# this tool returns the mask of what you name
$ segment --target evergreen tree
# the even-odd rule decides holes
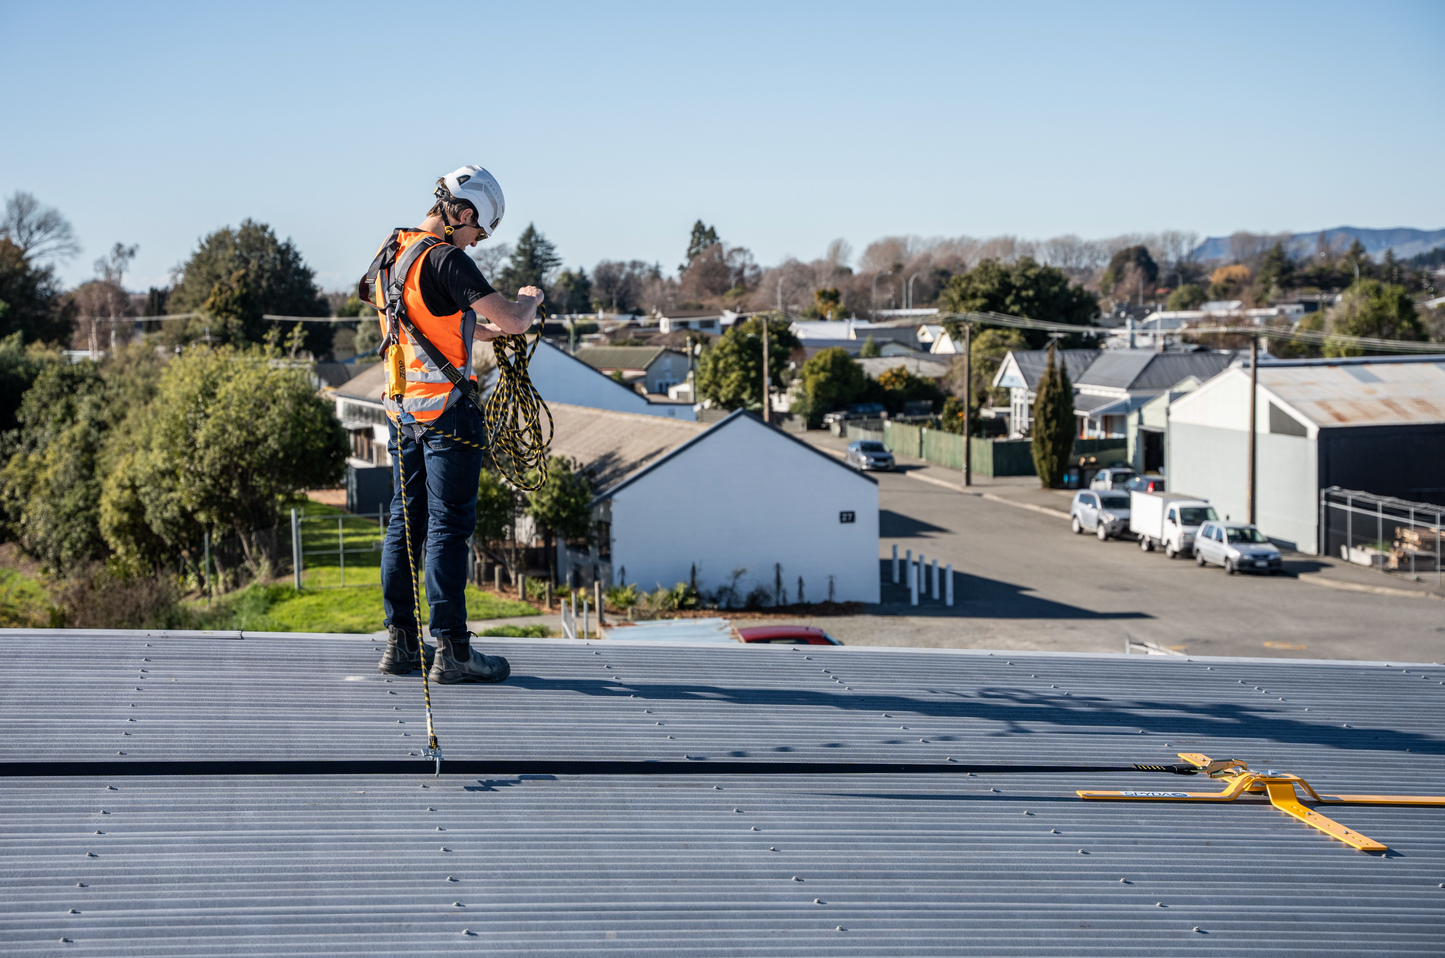
[[[515,297],[519,289],[529,285],[541,287],[552,272],[562,261],[557,254],[555,245],[536,229],[530,222],[517,241],[507,264],[500,272],[495,287],[505,295]]]
[[[1009,264],[986,258],[968,272],[952,276],[939,296],[938,303],[942,312],[995,312],[1041,320],[1087,326],[1099,312],[1095,295],[1072,283],[1067,273],[1052,266],[1041,265],[1028,256]],[[1080,335],[1067,337],[1061,348],[1097,348],[1097,340]],[[1031,348],[1042,348],[1048,336],[1041,330],[1029,330],[1024,332]]]
[[[1033,412],[1032,441],[1032,455],[1041,484],[1045,488],[1060,488],[1072,451],[1075,423],[1071,384],[1061,358],[1056,363],[1056,350],[1050,346],[1046,370],[1037,391]]]
[[[580,268],[575,272],[566,269],[558,276],[552,298],[558,311],[566,313],[583,313],[591,311],[593,282],[584,268]]]
[[[860,350],[860,356],[864,358],[875,358],[881,356],[881,348],[873,336],[867,336]]]
[[[704,250],[720,242],[716,229],[711,226],[707,226],[699,219],[695,223],[692,229],[688,245],[685,262],[679,266],[679,274],[685,272],[694,259]]]

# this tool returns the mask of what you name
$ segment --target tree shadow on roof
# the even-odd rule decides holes
[[[894,719],[959,719],[958,735],[933,728],[928,739],[934,742],[1007,739],[1026,750],[1029,736],[1117,736],[1126,740],[1142,731],[1163,734],[1203,750],[1228,748],[1227,739],[1245,739],[1251,744],[1238,755],[1215,755],[1248,759],[1260,741],[1321,746],[1341,750],[1411,751],[1413,755],[1445,755],[1445,741],[1392,728],[1346,727],[1325,715],[1306,721],[1272,705],[1225,701],[1191,705],[1168,699],[1100,696],[992,685],[959,690],[937,687],[937,680],[918,694],[773,687],[761,688],[715,684],[540,677],[514,674],[507,684],[534,692],[570,693],[623,700],[640,707],[650,702],[690,703],[707,708],[709,722],[717,722],[714,707],[798,709],[797,723],[775,715],[779,728],[808,729],[810,739],[821,733],[837,738],[837,712],[894,713]],[[872,738],[841,746],[873,750],[889,743]],[[847,659],[835,662],[833,672],[867,671]],[[616,665],[620,673],[647,670],[642,661]],[[740,711],[736,719],[743,727],[752,725],[747,711]],[[1128,745],[1122,740],[1110,748]]]

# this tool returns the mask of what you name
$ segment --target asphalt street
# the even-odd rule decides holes
[[[1445,662],[1445,600],[1365,591],[1397,581],[1367,570],[1333,569],[1311,557],[1286,554],[1287,574],[1280,576],[1229,575],[1217,567],[1199,568],[1193,561],[1140,551],[1136,542],[1072,535],[1066,519],[953,490],[900,473],[879,474],[881,557],[889,556],[892,545],[955,566],[955,607],[928,598],[912,609],[902,588],[891,586],[887,558],[879,564],[885,577],[884,602],[863,616],[812,621],[848,644],[1067,651],[1124,652],[1126,639],[1146,640],[1187,654]],[[1335,589],[1305,580],[1324,571],[1336,576]]]

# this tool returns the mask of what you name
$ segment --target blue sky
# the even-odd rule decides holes
[[[159,285],[205,233],[251,216],[296,242],[326,289],[352,284],[391,227],[418,223],[437,175],[476,161],[498,176],[508,199],[503,242],[534,221],[572,266],[633,257],[676,267],[693,220],[701,217],[766,264],[789,254],[812,259],[836,236],[860,249],[880,235],[1104,235],[1175,228],[1210,234],[1333,227],[1445,227],[1438,104],[1445,89],[1445,5],[1439,2],[1138,4],[1108,3],[464,3],[0,3],[7,133],[0,147],[0,193],[28,190],[72,219],[86,250],[61,272],[72,283],[90,277],[90,262],[117,240],[141,245],[127,286]]]

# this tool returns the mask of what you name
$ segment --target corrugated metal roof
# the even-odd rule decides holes
[[[1012,357],[1029,390],[1036,390],[1047,367],[1048,350],[1012,350],[1008,355]],[[1066,349],[1060,351],[1071,383],[1077,385],[1080,378],[1085,372],[1103,353],[1096,349]]]
[[[1231,351],[1161,352],[1145,350],[1102,351],[1098,358],[1073,384],[1080,386],[1088,385],[1133,390],[1165,390],[1192,375],[1204,380],[1211,378],[1229,366],[1236,357]]]
[[[502,686],[434,688],[438,730],[449,758],[694,758],[699,772],[680,776],[427,775],[0,778],[1,935],[7,955],[297,955],[429,953],[742,955],[893,954],[1206,955],[1439,954],[1445,930],[1445,809],[1348,807],[1331,815],[1397,850],[1387,857],[1359,854],[1257,801],[1217,805],[1083,803],[1072,791],[1181,781],[1141,775],[711,775],[704,766],[729,760],[1061,763],[1167,761],[1178,751],[1198,751],[1298,773],[1332,790],[1445,793],[1445,666],[814,647],[707,647],[508,641],[486,644],[511,658],[514,677]],[[404,757],[424,742],[419,677],[381,677],[372,640],[333,636],[188,637],[159,634],[12,632],[0,636],[9,667],[0,676],[3,761]]]
[[[1445,422],[1445,358],[1436,361],[1349,363],[1336,364],[1325,361],[1309,364],[1260,364],[1258,382],[1295,410],[1321,427],[1436,423]]]

